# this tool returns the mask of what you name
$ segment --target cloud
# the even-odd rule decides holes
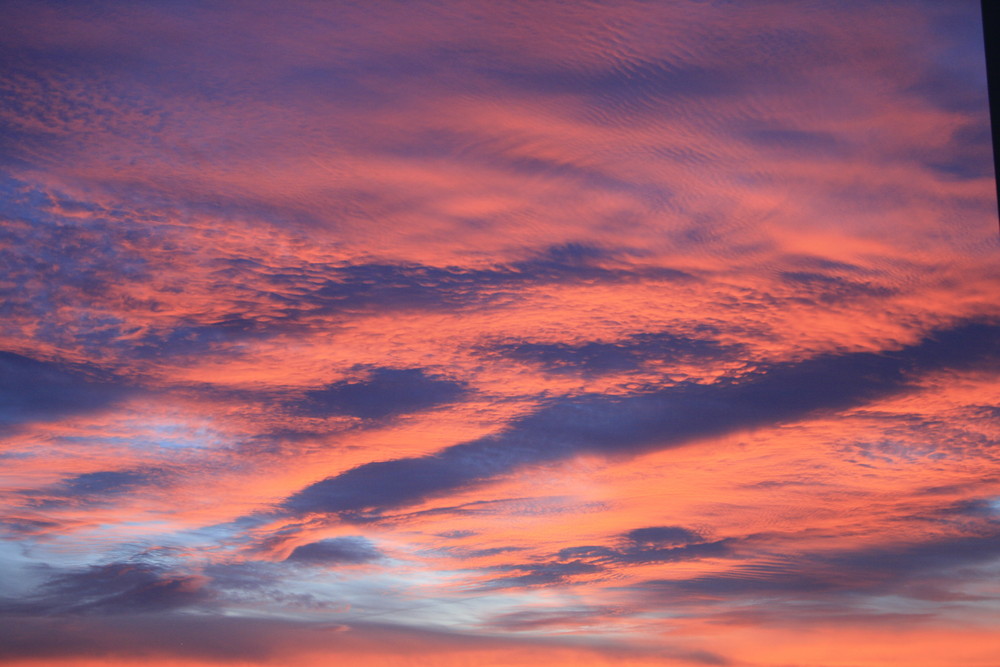
[[[600,641],[577,642],[570,638],[502,637],[493,632],[459,632],[371,622],[332,623],[234,615],[228,616],[169,613],[155,613],[106,617],[88,616],[71,619],[46,617],[16,617],[0,625],[0,660],[93,658],[131,664],[159,659],[182,658],[216,662],[251,662],[255,664],[300,665],[315,661],[315,656],[335,655],[354,664],[404,664],[415,660],[445,664],[456,662],[483,664],[525,665],[540,658],[558,664],[642,660],[644,664],[660,664],[663,656],[686,663],[705,665],[728,665],[722,656],[706,651],[685,651],[664,647],[653,650]]]
[[[947,142],[939,148],[920,151],[917,155],[922,164],[944,178],[958,180],[968,180],[991,177],[993,173],[992,153],[989,149],[992,136],[990,126],[984,121],[976,120],[955,129]]]
[[[371,369],[368,379],[356,382],[346,381],[330,384],[324,389],[308,391],[299,407],[304,413],[315,416],[347,415],[367,419],[380,419],[428,409],[457,401],[466,391],[465,384],[428,375],[420,368],[401,369],[385,368]]]
[[[700,535],[688,529],[677,526],[657,526],[634,529],[624,535],[627,539],[638,545],[648,545],[667,546],[680,545],[703,541]]]
[[[296,547],[285,561],[305,564],[324,565],[359,564],[372,562],[382,558],[382,554],[371,541],[359,536],[333,538],[303,545]]]
[[[678,526],[656,526],[633,529],[621,535],[622,546],[617,547],[599,546],[589,546],[567,547],[558,552],[557,557],[564,560],[574,558],[603,562],[622,561],[645,556],[660,556],[665,560],[682,558],[684,554],[696,553],[696,550],[690,550],[686,547],[707,542],[704,538],[694,531]]]
[[[740,662],[820,665],[826,620],[902,609],[962,627],[963,637],[920,639],[945,651],[987,633],[997,551],[995,398],[988,372],[997,369],[999,323],[945,324],[996,312],[995,219],[979,17],[973,2],[574,2],[280,3],[139,2],[38,0],[10,4],[0,44],[6,63],[0,91],[0,301],[0,438],[7,441],[3,555],[12,592],[47,578],[34,592],[1,602],[0,660],[311,664],[333,655],[346,664],[726,663],[705,645]],[[736,612],[820,619],[787,635],[730,628]],[[550,647],[613,636],[656,654],[549,653]],[[903,644],[873,633],[849,644],[885,656]],[[333,527],[377,523],[377,538],[333,537]],[[394,619],[461,632],[438,634],[350,619]],[[123,560],[136,546],[177,548],[155,560]],[[502,642],[500,632],[551,642]],[[855,652],[842,661],[879,663]]]
[[[145,613],[201,606],[211,599],[205,586],[206,580],[198,576],[174,573],[159,566],[138,561],[126,561],[91,566],[81,569],[59,573],[45,581],[36,594],[25,600],[9,604],[3,611],[7,615],[22,614],[40,615],[85,614],[118,614]]]
[[[529,631],[554,627],[558,628],[575,627],[601,626],[622,611],[613,607],[579,606],[566,605],[557,608],[538,610],[533,609],[500,614],[491,618],[487,627],[503,630],[514,631]]]
[[[163,470],[120,470],[118,471],[103,471],[87,473],[66,479],[56,487],[61,494],[68,496],[99,496],[124,493],[159,480],[163,474]]]
[[[965,517],[984,518],[995,521],[1000,521],[1000,497],[991,497],[987,498],[971,498],[956,502],[950,506],[942,509],[939,513],[945,518]]]
[[[59,532],[55,529],[63,528],[64,524],[58,522],[45,519],[40,519],[24,517],[7,516],[0,520],[0,525],[7,531],[15,535],[22,536],[27,536],[52,532]]]
[[[727,557],[732,554],[731,545],[733,540],[727,539],[710,542],[694,531],[678,526],[658,526],[634,529],[621,535],[621,544],[615,547],[603,546],[588,546],[570,547],[560,550],[556,555],[560,560],[577,559],[606,567],[634,564],[675,562],[705,558]]]
[[[912,544],[894,545],[882,545],[865,549],[831,554],[822,560],[850,575],[847,579],[848,585],[884,585],[934,573],[938,575],[945,575],[956,568],[990,563],[1000,558],[1000,533],[994,530],[984,534],[951,536]]]
[[[0,352],[0,432],[33,422],[49,421],[73,415],[96,411],[110,406],[125,397],[128,387],[120,383],[88,373],[83,369],[53,362],[40,361],[9,352]]]
[[[560,550],[556,555],[561,560],[575,559],[598,560],[612,559],[619,555],[619,551],[613,548],[605,546],[585,545],[586,546],[568,547]]]
[[[71,659],[83,657],[99,657],[106,660],[111,656],[126,656],[148,661],[152,654],[167,656],[187,656],[214,660],[261,659],[271,655],[276,633],[280,632],[283,624],[275,621],[196,615],[188,616],[158,612],[142,614],[124,614],[108,619],[92,616],[65,617],[55,616],[10,616],[0,626],[0,659]]]
[[[568,93],[589,98],[595,105],[638,113],[656,101],[669,101],[692,97],[706,98],[727,97],[748,91],[749,80],[741,71],[747,64],[737,62],[713,66],[675,62],[669,60],[643,59],[630,62],[625,66],[597,67],[587,70],[552,67],[537,65],[529,70],[502,69],[496,68],[487,71],[488,74],[509,85],[535,93]],[[764,75],[776,77],[775,82],[783,80],[787,72],[771,69]],[[754,85],[761,86],[763,77],[759,74],[753,78]]]
[[[633,586],[638,595],[651,603],[669,598],[672,604],[712,602],[723,605],[738,604],[739,600],[767,598],[775,609],[787,603],[789,611],[798,608],[807,613],[802,601],[812,601],[819,613],[840,615],[863,612],[868,600],[890,595],[922,601],[975,599],[975,595],[962,594],[957,584],[967,579],[974,581],[980,576],[964,569],[996,563],[1000,557],[1000,536],[995,529],[978,534],[945,536],[912,543],[881,544],[855,549],[846,549],[789,554],[780,560],[754,564],[721,574],[710,574],[684,579],[646,581]]]
[[[692,274],[666,267],[603,267],[588,261],[596,256],[584,251],[564,248],[552,250],[535,258],[485,268],[443,267],[412,264],[354,264],[332,268],[327,272],[333,276],[300,298],[302,306],[330,312],[353,312],[375,308],[379,310],[452,309],[502,302],[521,290],[533,286],[599,282],[606,283],[638,282],[644,280],[685,281],[693,279]]]
[[[112,351],[124,358],[165,361],[177,356],[220,355],[284,334],[306,335],[318,327],[326,328],[330,317],[351,317],[369,313],[402,311],[449,312],[508,305],[525,289],[548,286],[637,283],[648,280],[674,282],[694,281],[693,275],[670,267],[632,267],[614,251],[571,243],[536,250],[526,259],[476,268],[405,263],[316,263],[297,265],[239,258],[217,258],[210,273],[197,276],[197,291],[211,293],[212,312],[179,313],[177,317],[158,319],[153,327],[134,327],[125,319],[114,317],[75,322],[38,332],[42,338],[65,343],[70,332],[75,343],[97,351]],[[102,269],[123,262],[125,258],[112,256],[87,273],[87,280],[77,277],[54,281],[60,290],[74,290],[92,281],[114,280]],[[128,285],[138,291],[148,288],[144,276],[134,276]],[[110,290],[97,283],[92,291],[102,293]],[[37,246],[51,245],[49,240],[39,239]],[[156,298],[169,299],[162,291]],[[70,292],[58,297],[72,299]]]
[[[129,352],[137,358],[161,358],[178,355],[193,355],[221,349],[228,345],[276,334],[288,328],[287,323],[275,322],[266,322],[261,319],[237,316],[203,324],[187,324],[181,323],[162,331],[149,332],[134,342],[125,343],[119,340],[114,342],[118,346],[128,346]]]
[[[840,136],[829,132],[812,130],[793,129],[763,125],[754,125],[736,133],[739,137],[764,150],[794,155],[806,155],[811,157],[842,158],[848,154],[850,148]]]
[[[688,383],[626,397],[588,395],[553,401],[498,434],[446,448],[434,455],[368,463],[311,485],[290,497],[283,506],[291,513],[329,512],[351,514],[407,505],[510,472],[520,466],[563,459],[582,453],[627,454],[666,448],[742,430],[789,422],[823,412],[837,412],[906,389],[921,373],[948,367],[996,366],[1000,358],[1000,327],[974,322],[938,332],[916,344],[894,352],[827,355],[792,363],[781,364],[737,380],[726,379],[707,385]]]
[[[637,370],[650,361],[670,363],[737,358],[744,349],[740,344],[724,344],[712,338],[690,336],[665,332],[636,334],[615,342],[588,342],[579,344],[559,343],[535,343],[531,342],[505,343],[486,349],[514,359],[538,364],[548,371],[555,373],[571,373],[598,374]]]
[[[695,532],[681,527],[665,526],[634,529],[620,536],[618,546],[589,545],[563,548],[555,554],[555,560],[545,562],[503,565],[487,568],[492,571],[520,571],[524,574],[496,579],[485,584],[483,588],[510,588],[565,584],[577,575],[594,574],[624,566],[643,564],[676,562],[732,556],[731,540],[707,541]]]
[[[818,302],[830,304],[840,303],[848,300],[868,297],[883,298],[892,295],[894,290],[865,282],[848,279],[842,276],[830,275],[822,273],[805,271],[784,271],[779,274],[779,279],[794,290],[797,297],[806,300],[809,304]]]
[[[101,471],[86,473],[67,478],[55,484],[42,489],[21,491],[23,495],[28,498],[31,506],[37,509],[54,508],[77,505],[100,505],[124,495],[132,493],[140,489],[161,483],[167,478],[167,471],[158,468],[144,469]]]
[[[574,576],[599,573],[605,569],[601,565],[575,560],[576,561],[495,566],[492,570],[507,571],[522,571],[526,573],[513,576],[494,579],[482,587],[487,590],[563,584]]]
[[[976,115],[986,106],[986,89],[978,75],[945,66],[937,66],[929,69],[922,73],[918,81],[907,88],[905,92],[913,95],[925,103],[946,111]]]
[[[605,557],[607,561],[619,564],[661,563],[676,562],[706,558],[723,558],[732,555],[730,540],[720,540],[711,542],[702,542],[672,547],[657,547],[639,546],[623,549],[611,555]]]

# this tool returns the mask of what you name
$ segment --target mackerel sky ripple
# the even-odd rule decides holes
[[[1000,650],[1000,255],[979,5],[972,1],[886,0],[533,2],[95,1],[17,0],[3,4],[0,62],[0,664],[21,667],[428,665],[721,665],[737,667],[995,667]]]

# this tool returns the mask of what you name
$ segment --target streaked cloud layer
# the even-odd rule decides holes
[[[72,667],[270,665],[719,665],[737,667],[992,667],[1000,650],[1000,382],[1000,255],[978,3],[809,1],[533,2],[35,2],[5,3],[0,86],[0,291],[0,499],[0,664]]]

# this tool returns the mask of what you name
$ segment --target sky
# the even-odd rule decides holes
[[[650,667],[996,667],[1000,635],[1000,249],[978,1],[726,0],[106,1],[11,0],[0,9],[0,561],[0,664],[13,667],[627,666]]]

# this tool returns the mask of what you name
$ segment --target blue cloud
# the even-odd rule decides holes
[[[580,453],[637,453],[675,446],[744,429],[789,422],[818,413],[843,410],[904,389],[920,373],[942,368],[1000,364],[1000,326],[975,322],[941,332],[898,352],[827,355],[799,362],[777,365],[739,380],[724,379],[709,385],[687,383],[625,397],[589,395],[554,401],[516,422],[500,433],[444,449],[434,455],[368,463],[313,484],[289,498],[283,506],[291,513],[324,512],[376,516],[385,509],[414,503],[509,472],[522,465],[564,459]]]
[[[350,536],[327,539],[299,546],[285,560],[289,562],[322,565],[359,564],[366,563],[378,560],[382,557],[381,553],[370,540],[359,536]]]
[[[736,358],[744,349],[743,345],[725,344],[711,338],[690,336],[666,332],[638,334],[618,341],[608,342],[588,342],[577,344],[524,342],[499,344],[484,350],[498,353],[511,358],[538,364],[547,371],[553,373],[567,373],[598,374],[637,370],[650,361],[675,362],[705,359]]]
[[[346,381],[331,384],[322,389],[308,391],[297,407],[305,413],[314,416],[347,415],[367,419],[379,419],[428,409],[457,401],[466,391],[465,384],[425,374],[422,369],[405,369],[377,368],[372,370],[368,378],[357,382]]]
[[[626,538],[636,544],[665,546],[666,545],[681,545],[703,541],[697,533],[679,526],[658,526],[634,529],[625,534]]]
[[[45,581],[36,594],[24,599],[6,604],[0,611],[4,615],[96,614],[151,613],[203,605],[211,598],[199,578],[190,575],[171,572],[159,566],[139,561],[120,561],[73,570],[60,572]]]
[[[31,422],[54,420],[65,416],[95,411],[111,405],[124,397],[128,387],[107,377],[101,377],[80,367],[40,361],[9,352],[0,352],[0,432]]]

